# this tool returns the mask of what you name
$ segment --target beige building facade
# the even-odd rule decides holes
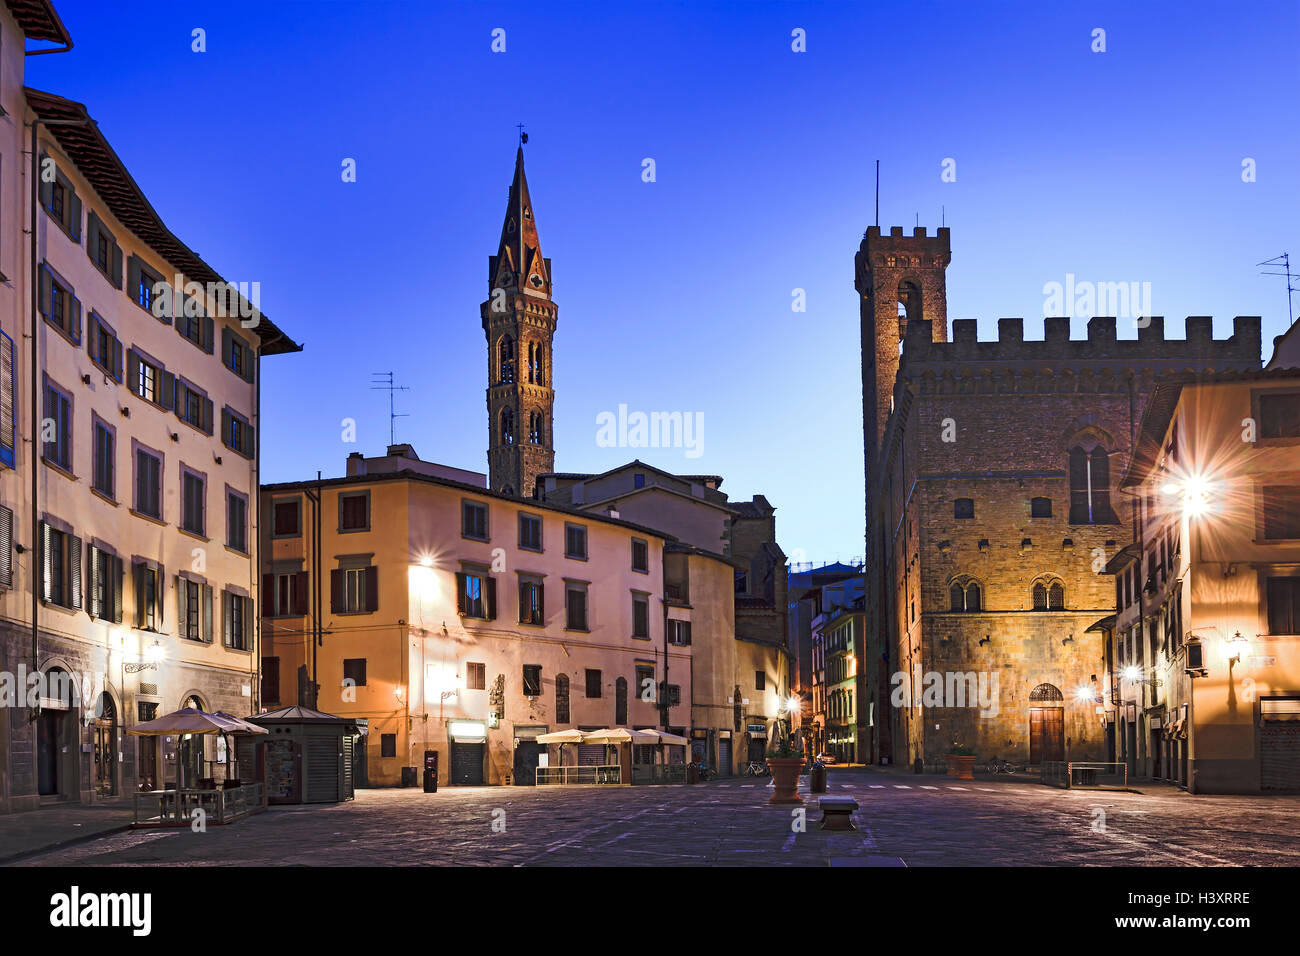
[[[17,811],[55,801],[88,802],[155,786],[183,763],[192,778],[223,773],[224,752],[214,743],[177,750],[172,741],[125,736],[133,724],[189,704],[246,715],[258,708],[255,612],[260,357],[300,348],[165,227],[81,103],[22,87],[23,38],[54,39],[36,23],[39,3],[0,10],[0,97],[7,117],[0,126],[0,270],[10,279],[0,287],[0,393],[0,669],[8,679],[6,705],[0,709],[0,807]],[[34,129],[36,168],[27,165]]]

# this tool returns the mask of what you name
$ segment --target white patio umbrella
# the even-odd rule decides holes
[[[143,722],[128,730],[128,735],[145,736],[175,736],[221,734],[234,732],[235,726],[229,720],[201,711],[196,708],[184,708],[150,721]],[[177,754],[176,781],[178,794],[181,788],[182,762]]]
[[[607,728],[599,730],[587,732],[585,743],[592,744],[604,744],[608,746],[614,746],[625,743],[629,744],[650,745],[657,743],[657,734],[653,731],[634,730],[626,728]]]
[[[561,768],[563,766],[563,745],[568,744],[581,744],[586,742],[587,736],[585,732],[574,729],[568,729],[540,735],[535,738],[538,743],[545,744],[558,744],[560,748],[559,755]]]

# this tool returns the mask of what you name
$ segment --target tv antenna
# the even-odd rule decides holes
[[[1294,280],[1299,279],[1300,275],[1290,273],[1289,258],[1288,253],[1284,251],[1281,255],[1257,264],[1259,266],[1266,266],[1274,268],[1281,267],[1283,271],[1263,271],[1260,275],[1284,276],[1287,281],[1288,315],[1288,330],[1294,322],[1294,314],[1291,297],[1294,292],[1300,291],[1300,287],[1296,286]]]
[[[410,417],[405,413],[395,413],[395,392],[409,390],[408,386],[395,386],[394,373],[390,371],[386,373],[372,373],[372,383],[371,390],[383,390],[389,392],[390,410],[390,445],[395,445],[395,418],[400,417]]]

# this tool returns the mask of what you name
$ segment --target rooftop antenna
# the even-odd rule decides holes
[[[372,383],[371,390],[384,390],[389,392],[390,402],[390,445],[395,445],[395,418],[400,417],[410,417],[405,413],[395,413],[395,392],[409,390],[408,386],[395,386],[394,373],[390,371],[386,373],[372,373]]]
[[[875,224],[878,229],[879,227],[879,194],[880,172],[880,162],[877,158],[876,165],[876,179],[875,202]]]
[[[1294,323],[1294,314],[1291,296],[1295,292],[1300,290],[1294,283],[1295,279],[1300,278],[1300,275],[1294,274],[1290,272],[1288,253],[1284,251],[1281,255],[1257,264],[1258,266],[1281,267],[1283,271],[1263,271],[1260,275],[1284,276],[1287,281],[1288,315],[1288,330]]]
[[[946,211],[945,207],[941,205],[941,227],[946,226]]]

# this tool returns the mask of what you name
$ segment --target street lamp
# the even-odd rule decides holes
[[[1170,480],[1163,485],[1162,489],[1168,496],[1181,498],[1183,511],[1191,519],[1207,514],[1210,510],[1210,496],[1213,486],[1203,475],[1191,474],[1181,480]]]
[[[1231,638],[1224,643],[1223,649],[1226,660],[1230,663],[1239,663],[1246,655],[1250,648],[1249,642],[1238,629]]]

